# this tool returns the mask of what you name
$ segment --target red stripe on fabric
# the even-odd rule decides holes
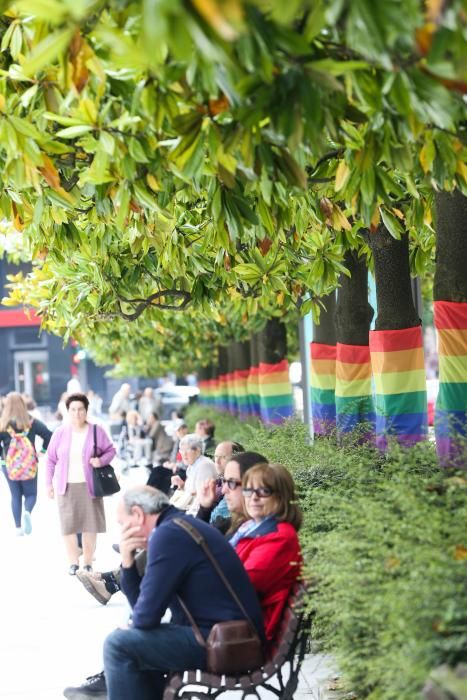
[[[277,363],[272,364],[260,362],[259,367],[259,371],[261,375],[268,374],[272,374],[274,373],[288,371],[288,361],[289,360],[285,359]]]
[[[259,367],[254,366],[250,368],[249,373],[249,377],[254,377],[258,375],[259,375]]]
[[[32,309],[26,312],[22,309],[9,309],[7,310],[0,310],[0,327],[31,326],[40,326],[41,320]]]
[[[370,349],[368,345],[352,345],[337,343],[336,348],[336,357],[337,361],[346,363],[357,364],[365,364],[370,362]]]
[[[332,345],[325,344],[313,342],[310,345],[310,357],[313,359],[327,359],[336,360],[336,346]]]
[[[406,350],[422,347],[423,343],[422,336],[422,326],[408,328],[397,330],[378,330],[370,331],[369,336],[369,343],[370,351],[375,352],[381,351],[386,352]]]
[[[467,302],[434,301],[433,305],[434,309],[434,318],[435,328],[440,329],[467,329]]]
[[[247,378],[249,374],[249,370],[247,369],[243,370],[237,370],[232,373],[234,378],[237,379],[243,379]]]

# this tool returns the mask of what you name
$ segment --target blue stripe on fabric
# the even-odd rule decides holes
[[[422,435],[427,433],[427,413],[418,413],[414,414],[405,414],[393,416],[388,416],[376,415],[376,430],[377,434],[408,435]]]

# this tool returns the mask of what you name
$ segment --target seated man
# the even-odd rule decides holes
[[[214,454],[214,459],[217,475],[217,479],[213,485],[212,480],[203,483],[197,492],[197,499],[200,503],[200,498],[204,497],[206,501],[207,491],[211,496],[209,506],[209,514],[201,504],[196,517],[212,523],[219,517],[228,518],[229,513],[226,501],[222,493],[222,480],[226,465],[232,457],[232,455],[244,452],[243,446],[234,441],[223,441],[216,446]]]
[[[132,620],[127,627],[114,630],[107,638],[104,645],[104,659],[106,694],[102,676],[91,677],[87,693],[86,687],[65,689],[65,698],[107,698],[111,700],[162,700],[165,681],[164,674],[174,671],[206,668],[206,650],[197,641],[178,601],[179,595],[206,639],[214,623],[223,621],[243,619],[243,615],[203,550],[173,519],[180,518],[192,523],[203,536],[209,548],[236,592],[259,634],[264,640],[264,631],[258,599],[241,562],[228,542],[215,528],[182,513],[170,505],[166,495],[148,486],[138,486],[124,493],[118,507],[118,520],[122,527],[120,548],[122,559],[122,587],[133,609]],[[145,575],[141,576],[136,566],[135,551],[147,548],[147,565]],[[171,623],[161,623],[162,618],[167,607],[172,611]],[[92,692],[91,687],[101,683],[101,692]]]
[[[195,433],[202,441],[202,454],[212,458],[214,451],[216,443],[214,438],[215,430],[215,425],[210,419],[202,419],[195,424]]]

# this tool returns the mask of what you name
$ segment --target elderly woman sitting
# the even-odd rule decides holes
[[[179,475],[174,475],[171,480],[172,486],[177,488],[171,499],[171,504],[195,516],[199,508],[197,496],[197,492],[206,480],[216,478],[216,468],[214,462],[202,454],[202,440],[194,434],[184,436],[180,442],[180,450],[183,462],[187,468],[187,477],[185,482]]]

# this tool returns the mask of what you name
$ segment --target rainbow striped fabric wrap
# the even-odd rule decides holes
[[[409,446],[425,439],[427,435],[427,400],[422,331],[422,326],[398,330],[380,330],[370,331],[370,351],[375,390],[376,424],[376,444],[381,449],[387,449],[387,438],[392,436],[401,444]]]
[[[336,383],[335,387],[336,425],[338,433],[348,433],[359,428],[359,426],[366,425],[365,435],[360,437],[370,438],[373,434],[375,429],[375,413],[372,390],[372,372],[369,346],[341,344],[337,342],[336,351]]]
[[[311,361],[310,366],[311,401],[311,410],[314,435],[327,435],[335,429],[336,421],[335,387],[336,383],[336,346],[313,342],[310,346]]]
[[[256,367],[252,367],[248,370],[241,370],[221,375],[217,379],[205,380],[199,382],[201,402],[242,417],[250,415],[256,416],[266,423],[280,423],[293,414],[293,406],[292,389],[289,378],[289,362],[285,359],[276,364],[261,363]]]
[[[439,365],[439,390],[435,413],[435,430],[438,455],[442,466],[466,468],[465,454],[467,438],[466,418],[467,412],[467,303],[442,301],[434,301],[434,320],[438,335]]]

